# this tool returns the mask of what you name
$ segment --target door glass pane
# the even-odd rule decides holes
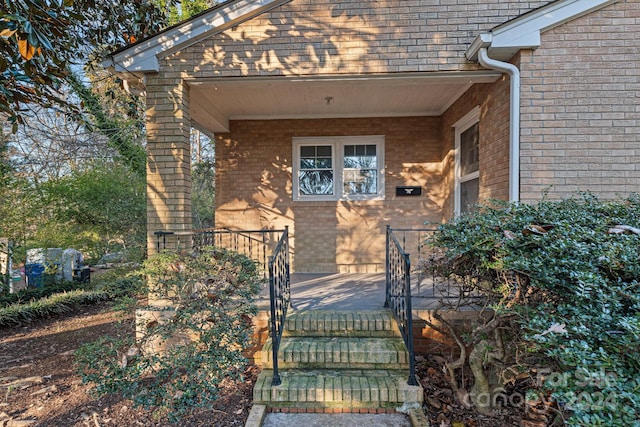
[[[475,172],[479,170],[479,141],[478,122],[465,131],[460,136],[460,167],[461,169],[460,176],[463,177],[468,174]]]
[[[471,212],[476,210],[479,199],[479,178],[474,179],[470,180],[460,183],[460,209],[461,213]]]

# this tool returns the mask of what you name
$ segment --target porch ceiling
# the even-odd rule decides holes
[[[309,77],[221,78],[189,81],[190,90],[191,119],[205,131],[214,132],[228,132],[230,120],[371,117],[425,116],[440,115],[473,84],[494,82],[501,74],[490,71],[473,72],[437,73]]]

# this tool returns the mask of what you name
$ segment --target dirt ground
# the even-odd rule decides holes
[[[133,407],[132,402],[110,395],[99,398],[91,396],[91,385],[83,384],[74,367],[74,351],[83,343],[92,341],[102,335],[116,335],[120,333],[133,333],[133,320],[110,310],[108,303],[86,308],[75,314],[42,320],[25,327],[0,328],[0,427],[45,426],[93,427],[112,426],[169,426],[167,419],[159,419],[152,412]],[[418,373],[425,391],[425,409],[433,427],[499,427],[510,426],[543,427],[548,424],[546,418],[524,414],[522,407],[508,407],[493,416],[483,416],[460,404],[455,398],[442,368],[443,358],[419,356]],[[186,427],[207,426],[231,427],[244,425],[252,404],[251,399],[257,368],[251,368],[244,383],[237,385],[228,384],[213,408],[199,412],[179,424]]]
[[[111,395],[96,399],[90,395],[91,385],[83,384],[74,367],[74,351],[83,343],[92,341],[101,335],[118,334],[123,330],[132,331],[132,327],[118,327],[119,322],[133,323],[131,318],[123,318],[109,309],[109,305],[99,305],[86,308],[80,312],[72,315],[39,321],[26,327],[0,328],[0,426],[98,427],[105,426],[164,426],[169,424],[166,420],[158,419],[152,412],[133,407],[131,402]],[[245,383],[226,387],[215,407],[198,413],[180,422],[180,426],[243,426],[250,410],[253,384],[256,372],[252,369]]]

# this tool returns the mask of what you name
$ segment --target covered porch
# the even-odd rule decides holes
[[[316,310],[379,310],[384,308],[386,283],[385,273],[293,273],[291,277],[291,307],[293,311]],[[414,310],[419,311],[433,310],[439,306],[444,298],[449,294],[453,297],[451,284],[441,283],[435,286],[432,278],[423,273],[414,272],[411,276],[411,286],[412,306]],[[265,285],[260,294],[258,304],[259,310],[269,310],[269,288]]]

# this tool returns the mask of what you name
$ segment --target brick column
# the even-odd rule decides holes
[[[147,245],[149,254],[157,253],[155,231],[180,231],[192,229],[191,212],[191,172],[189,94],[189,88],[180,80],[162,78],[162,75],[147,76],[146,86],[147,96],[146,124],[147,138]],[[167,249],[175,249],[176,241],[167,235]]]

